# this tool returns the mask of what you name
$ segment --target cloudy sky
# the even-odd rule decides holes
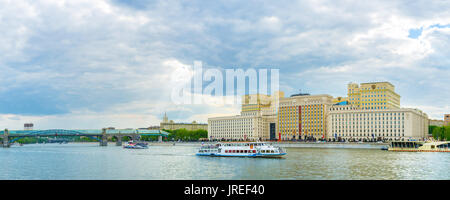
[[[329,94],[333,96],[346,96],[346,85],[350,82],[390,81],[401,96],[401,106],[419,108],[435,119],[442,119],[444,114],[450,112],[450,1],[444,1],[270,1],[174,1],[166,0],[160,1],[84,0],[69,1],[61,0],[0,0],[0,128],[21,129],[26,122],[33,122],[36,128],[99,128],[111,126],[122,128],[136,128],[159,124],[165,111],[169,118],[179,122],[199,121],[206,122],[209,116],[229,115],[238,114],[240,105],[173,105],[170,96],[172,88],[171,79],[173,72],[200,60],[206,68],[269,68],[280,69],[280,88],[289,95],[300,90],[314,94]]]

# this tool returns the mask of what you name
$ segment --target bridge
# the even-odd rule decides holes
[[[158,136],[158,140],[162,142],[162,137],[168,137],[169,133],[165,131],[161,130],[132,129],[97,129],[75,130],[56,129],[42,130],[10,130],[6,129],[0,131],[0,135],[2,139],[2,146],[6,148],[11,146],[9,145],[22,138],[29,137],[37,137],[72,136],[83,136],[91,138],[100,142],[100,146],[107,146],[108,139],[116,138],[116,146],[122,146],[122,137],[128,137],[134,140],[139,140],[141,136]]]

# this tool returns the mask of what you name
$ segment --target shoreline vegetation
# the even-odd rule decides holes
[[[169,133],[168,137],[163,137],[163,142],[170,143],[185,143],[183,142],[199,143],[203,140],[208,138],[208,131],[203,129],[192,131],[184,129],[178,129],[176,130],[163,130]],[[441,127],[439,126],[429,125],[429,132],[433,139],[441,141],[450,141],[450,125]],[[280,142],[276,141],[267,141],[269,142],[288,145],[289,144],[326,144],[330,145],[332,144],[336,145],[343,144],[359,144],[366,145],[370,144],[381,145],[387,145],[387,143],[363,142],[364,143],[356,142],[332,142],[298,141],[284,141]],[[74,142],[79,143],[84,143],[99,142],[92,138],[80,136],[57,136],[58,140],[63,140],[72,143]],[[22,138],[16,141],[16,143],[24,144],[47,143],[51,143],[51,140],[57,138],[44,137],[46,138],[39,138],[32,137],[28,138]],[[147,142],[158,142],[158,136],[142,136],[140,139]],[[122,139],[123,142],[129,141],[131,139],[125,135]],[[107,141],[110,142],[116,142],[116,138],[112,138]],[[204,141],[207,143],[211,143],[213,141]]]
[[[435,140],[450,141],[450,125],[444,126],[438,126],[430,125],[429,128],[429,134],[431,134]]]

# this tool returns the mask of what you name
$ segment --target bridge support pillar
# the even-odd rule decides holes
[[[122,146],[122,136],[118,135],[120,136],[117,136],[116,146]]]
[[[107,146],[108,141],[106,133],[106,129],[104,127],[102,130],[102,135],[100,139],[100,146]]]
[[[8,129],[5,129],[4,131],[3,138],[3,142],[2,144],[3,148],[8,148],[10,147],[9,140],[9,133]]]
[[[158,142],[162,142],[162,136],[160,134],[158,137]]]

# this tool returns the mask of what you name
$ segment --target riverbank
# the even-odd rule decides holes
[[[275,145],[286,148],[314,148],[347,149],[382,149],[389,145],[386,143],[349,143],[327,142],[319,142],[321,143],[313,142],[269,142]],[[197,146],[197,147],[201,146],[203,142],[148,142],[150,146]],[[95,142],[72,142],[70,143],[85,144],[92,144]],[[114,142],[108,142],[108,146],[114,146],[117,144]],[[204,142],[203,144],[216,144],[213,142]]]
[[[270,142],[273,144],[281,147],[288,148],[325,148],[348,149],[382,149],[382,148],[387,146],[389,144],[385,143],[337,143],[329,142],[325,143],[307,142]],[[152,146],[152,145],[157,146],[172,146],[176,145],[185,146],[201,146],[202,144],[201,142],[152,142],[148,143]],[[214,144],[215,143],[207,142],[203,144]]]

